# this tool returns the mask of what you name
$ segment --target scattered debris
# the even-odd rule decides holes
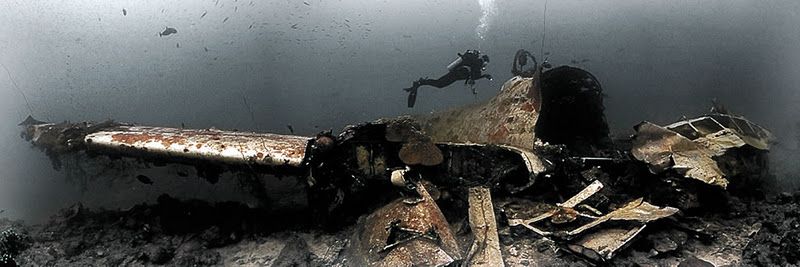
[[[355,238],[358,247],[356,255],[361,259],[361,264],[356,263],[356,265],[372,266],[442,266],[450,264],[462,259],[461,252],[454,235],[450,230],[449,224],[434,200],[426,189],[424,183],[416,185],[416,192],[421,200],[408,205],[403,199],[398,199],[377,210],[365,218],[359,229]]]
[[[496,97],[483,104],[420,116],[405,116],[348,126],[337,135],[328,130],[313,137],[294,136],[293,126],[286,125],[292,135],[199,129],[152,127],[113,123],[43,123],[30,118],[23,123],[23,137],[56,161],[76,153],[194,166],[199,175],[214,183],[225,170],[296,177],[307,188],[308,213],[323,226],[334,229],[355,228],[343,241],[330,243],[335,253],[313,253],[309,242],[291,242],[272,256],[270,263],[330,265],[344,259],[352,266],[437,266],[462,263],[470,266],[535,265],[569,265],[581,259],[589,264],[662,265],[668,257],[682,257],[671,264],[738,264],[748,261],[781,265],[797,263],[798,237],[778,234],[798,232],[797,212],[786,211],[773,220],[782,223],[760,225],[751,219],[738,219],[735,226],[722,224],[714,212],[742,212],[735,202],[739,193],[756,191],[767,174],[767,155],[772,134],[740,116],[715,112],[662,127],[645,121],[632,138],[612,141],[603,112],[602,89],[597,79],[585,70],[564,66],[544,71],[540,68],[530,77],[515,77],[506,82]],[[243,231],[231,231],[219,224],[187,229],[196,216],[206,216],[207,203],[188,213],[159,213],[162,231],[195,231],[206,247],[220,248],[241,242]],[[204,262],[221,265],[218,253],[188,259],[180,244],[173,242],[147,245],[135,257],[122,259],[114,266],[133,261],[183,265]],[[787,255],[780,260],[764,259],[752,251],[778,250]],[[64,249],[69,256],[85,253],[86,244],[74,243]],[[158,199],[161,207],[182,207],[181,202],[166,196]],[[790,195],[780,198],[796,208],[795,197]],[[147,176],[136,176],[142,183],[153,183]],[[80,218],[83,212],[78,208],[70,218]],[[685,249],[693,249],[692,258],[686,255]],[[189,175],[181,168],[179,176]]]

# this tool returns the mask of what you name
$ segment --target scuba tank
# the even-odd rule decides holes
[[[451,71],[460,65],[463,61],[462,57],[460,55],[458,58],[448,65],[447,66],[447,70],[450,71]]]

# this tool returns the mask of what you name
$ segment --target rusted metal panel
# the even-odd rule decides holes
[[[726,114],[712,114],[696,118],[684,120],[665,126],[665,128],[675,131],[693,140],[698,137],[707,137],[715,135],[720,135],[719,132],[726,131],[742,140],[737,142],[734,147],[740,147],[746,144],[761,150],[769,150],[770,142],[775,139],[771,132],[741,116]]]
[[[585,235],[571,244],[566,245],[568,250],[586,257],[596,262],[603,262],[611,259],[622,249],[630,243],[647,225],[637,225],[639,226],[619,227],[605,228]]]
[[[310,137],[260,133],[224,131],[213,129],[185,129],[158,127],[128,126],[120,126],[112,129],[95,132],[86,135],[84,141],[89,149],[110,150],[114,151],[146,153],[155,156],[164,156],[217,161],[221,163],[242,164],[250,164],[270,166],[288,166],[299,167],[303,162]]]
[[[535,134],[534,129],[539,113],[540,102],[539,97],[539,90],[535,85],[534,80],[539,76],[532,78],[515,77],[505,83],[497,96],[482,105],[474,105],[452,110],[418,117],[424,132],[430,136],[434,142],[471,143],[503,145],[507,145],[530,150],[534,148]]]
[[[445,266],[461,259],[461,251],[446,219],[423,182],[416,185],[419,198],[414,201],[408,201],[408,199],[398,199],[377,210],[365,218],[359,227],[356,255],[360,255],[362,262],[353,264],[359,266]]]
[[[567,248],[571,251],[586,257],[594,261],[601,262],[611,259],[618,251],[627,245],[643,230],[647,223],[674,215],[680,210],[672,207],[659,207],[644,201],[640,198],[631,201],[619,208],[598,217],[581,213],[573,208],[601,190],[604,186],[599,181],[595,181],[580,192],[563,203],[544,211],[530,219],[524,219],[517,216],[509,216],[508,222],[510,226],[522,226],[542,236],[559,238],[565,240],[576,240],[567,244]],[[583,224],[572,230],[549,231],[533,225],[550,217],[552,224],[560,224],[575,223],[578,216],[592,219],[590,222]],[[623,221],[619,224],[608,224],[609,221]],[[600,227],[601,224],[611,226],[607,227]]]
[[[728,181],[714,159],[715,152],[699,143],[693,141],[686,137],[666,128],[648,122],[644,122],[636,127],[637,133],[633,140],[632,155],[637,159],[649,164],[651,171],[659,173],[669,169],[674,169],[688,178],[696,179],[711,185],[715,185],[723,188],[727,187]]]
[[[466,260],[467,266],[504,266],[499,240],[496,218],[494,214],[494,207],[492,201],[490,188],[482,187],[471,187],[468,193],[469,211],[468,209],[470,226],[474,235],[474,239]]]
[[[582,233],[587,230],[607,221],[636,221],[644,223],[663,218],[668,217],[678,212],[678,209],[671,207],[658,207],[646,202],[645,203],[641,197],[628,203],[624,206],[605,215],[593,221],[578,228],[568,232],[569,235],[577,235]]]

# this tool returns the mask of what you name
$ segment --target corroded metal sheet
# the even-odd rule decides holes
[[[596,262],[601,262],[609,260],[614,257],[617,253],[631,242],[647,225],[639,225],[628,227],[615,227],[602,229],[585,235],[571,244],[567,244],[567,248],[571,251],[586,257]]]
[[[490,189],[483,187],[474,187],[469,189],[468,197],[469,207],[469,221],[472,232],[474,235],[474,239],[466,260],[467,266],[504,266],[497,229],[497,223],[495,218]]]
[[[577,194],[566,201],[558,205],[562,207],[573,208],[595,194],[601,190],[604,186],[600,181],[596,180],[586,187]]]
[[[250,164],[270,166],[300,166],[305,156],[305,152],[310,138],[306,137],[260,133],[224,131],[212,129],[199,130],[156,127],[128,126],[120,126],[112,129],[104,130],[85,135],[84,141],[89,149],[116,150],[125,153],[135,152],[144,153],[155,156],[163,156],[218,161],[222,163],[241,164]]]
[[[699,180],[708,184],[715,185],[723,188],[727,187],[728,181],[714,159],[715,152],[699,143],[693,141],[688,138],[668,129],[649,122],[644,122],[636,127],[637,131],[631,151],[635,158],[648,164],[654,173],[659,173],[669,169],[674,169],[687,177]]]
[[[572,236],[580,234],[585,231],[607,221],[637,221],[642,223],[646,223],[652,221],[671,216],[679,211],[678,209],[671,207],[658,207],[646,202],[645,203],[641,197],[628,203],[624,206],[578,228],[568,232],[568,234]]]
[[[403,199],[398,199],[377,210],[365,218],[363,223],[359,224],[359,231],[357,231],[357,253],[363,262],[353,264],[359,266],[446,266],[462,258],[460,249],[446,219],[426,188],[425,183],[418,183],[417,188],[420,197],[419,201],[407,201]]]
[[[425,133],[429,135],[434,142],[472,143],[506,145],[532,150],[534,146],[535,134],[534,129],[539,113],[540,102],[539,89],[535,86],[534,79],[538,79],[538,75],[533,78],[514,77],[505,83],[497,96],[482,105],[473,105],[453,110],[416,117]]]

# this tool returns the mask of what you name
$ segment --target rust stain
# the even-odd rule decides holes
[[[522,106],[521,108],[522,110],[527,112],[538,111],[531,101],[525,101]]]
[[[189,153],[196,149],[210,148],[220,155],[226,150],[234,149],[251,158],[256,157],[262,159],[282,158],[288,162],[301,160],[304,155],[308,140],[303,137],[239,132],[219,132],[203,130],[190,130],[166,128],[132,127],[120,129],[124,132],[109,133],[112,144],[140,148],[153,144],[160,144],[168,150]],[[267,163],[276,163],[268,159]]]
[[[488,136],[489,141],[492,142],[497,142],[497,143],[501,142],[505,140],[509,133],[509,132],[508,128],[504,125],[500,125],[495,131]]]
[[[186,138],[179,136],[167,136],[159,134],[138,133],[134,134],[128,133],[118,133],[113,135],[112,136],[112,141],[121,143],[131,145],[141,142],[160,142],[164,147],[168,147],[174,144],[183,144],[186,142]]]

